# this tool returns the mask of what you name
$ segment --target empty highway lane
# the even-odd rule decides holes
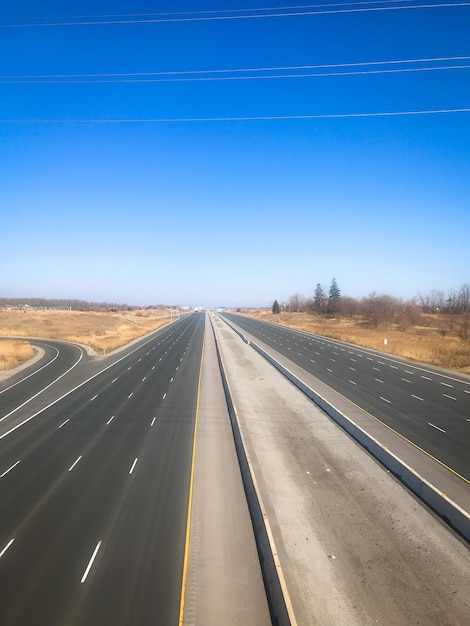
[[[37,398],[77,367],[82,360],[84,353],[80,346],[69,343],[51,340],[30,339],[30,343],[41,350],[43,356],[35,363],[28,366],[7,379],[0,382],[0,423],[6,420],[12,414],[33,400]]]
[[[312,334],[238,315],[226,313],[222,315],[246,332],[283,355],[370,413],[437,459],[466,480],[470,480],[470,380],[466,377],[380,353]]]
[[[0,452],[0,623],[4,626],[42,625],[47,626],[106,624],[177,624],[179,613],[191,462],[204,331],[204,316],[190,315],[174,323],[132,352],[86,382],[20,427],[2,436]]]

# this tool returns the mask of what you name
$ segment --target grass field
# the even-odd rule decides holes
[[[169,317],[164,317],[160,310],[144,310],[116,312],[32,311],[25,313],[19,310],[2,310],[0,314],[0,336],[15,337],[36,337],[65,340],[84,344],[100,354],[111,351],[140,337],[170,321]],[[30,358],[34,352],[28,342],[18,341],[0,342],[0,370],[10,369]]]
[[[264,320],[282,324],[317,334],[418,361],[470,373],[470,341],[464,341],[460,336],[458,320],[442,314],[436,315],[421,315],[421,326],[412,326],[404,330],[392,324],[384,331],[367,327],[361,318],[348,318],[329,319],[309,313],[289,313],[285,312],[275,315],[268,310],[259,310],[244,313]],[[387,340],[386,346],[383,339]]]
[[[391,324],[385,331],[367,327],[361,318],[342,317],[337,319],[330,319],[307,313],[281,313],[275,316],[268,310],[253,310],[244,313],[267,321],[279,323],[325,336],[422,362],[470,373],[470,341],[465,341],[460,337],[457,316],[433,315],[421,315],[421,325],[403,329]],[[161,311],[145,310],[118,312],[98,312],[36,311],[25,313],[15,310],[2,310],[0,314],[0,336],[15,337],[38,337],[67,340],[88,346],[100,354],[111,351],[169,322],[169,317],[164,317]],[[33,356],[33,350],[27,342],[21,341],[0,342],[0,370],[10,369],[27,360]]]
[[[12,369],[16,367],[25,361],[28,360],[34,356],[34,350],[28,342],[22,341],[2,341],[0,344],[0,371]]]

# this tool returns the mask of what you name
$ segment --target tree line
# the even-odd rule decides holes
[[[366,297],[358,299],[347,296],[343,296],[335,278],[333,278],[328,291],[318,282],[311,297],[306,297],[296,292],[285,302],[274,301],[272,307],[273,315],[282,311],[295,312],[308,312],[327,317],[343,316],[347,317],[360,316],[369,325],[376,328],[385,327],[393,323],[398,324],[402,329],[422,323],[422,314],[426,313],[458,315],[462,317],[462,336],[467,340],[470,329],[470,284],[464,283],[459,290],[451,290],[447,292],[440,290],[434,290],[426,294],[419,294],[410,300],[404,300],[385,294],[378,294],[374,291]]]

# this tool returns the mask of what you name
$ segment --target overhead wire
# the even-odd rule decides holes
[[[197,118],[146,118],[140,119],[136,118],[106,119],[0,119],[0,124],[93,124],[162,124],[166,123],[170,124],[193,123],[220,122],[265,121],[282,121],[359,118],[410,116],[445,114],[470,113],[470,107],[466,108],[438,109],[407,111],[373,112],[353,113],[291,115],[265,116],[232,116]]]
[[[468,56],[421,59],[409,59],[394,61],[381,61],[335,64],[216,70],[202,70],[100,74],[76,74],[0,76],[2,82],[52,83],[57,82],[81,83],[86,82],[150,82],[244,80],[342,76],[461,69],[470,69],[469,65],[381,69],[293,74],[234,76],[230,74],[280,71],[284,72],[317,69],[333,69],[398,64],[462,61],[470,59]],[[358,13],[382,11],[434,8],[468,7],[470,2],[464,2],[403,5],[414,0],[367,0],[363,2],[349,2],[315,5],[301,5],[286,7],[274,7],[145,14],[132,14],[97,16],[83,16],[56,18],[42,18],[51,20],[76,19],[81,21],[73,22],[60,22],[11,24],[0,24],[0,28],[127,24],[209,21],[240,19],[257,19],[343,13]],[[16,120],[0,120],[2,124],[18,123],[49,124],[131,124],[250,121],[303,120],[377,117],[470,113],[470,108],[456,108],[413,111],[272,116],[189,118],[112,119],[66,120],[55,119],[35,120],[30,119]],[[145,17],[158,15],[158,19],[108,19],[120,17]],[[229,74],[228,76],[214,76],[214,74]],[[248,13],[263,12],[257,16]],[[324,7],[335,7],[329,11]],[[98,21],[101,17],[109,21]],[[272,14],[265,11],[277,11]],[[309,11],[317,8],[322,10]],[[183,15],[192,17],[177,17]],[[82,21],[88,19],[95,21]]]
[[[155,82],[177,82],[272,79],[335,76],[378,74],[424,71],[437,71],[457,69],[468,69],[470,65],[446,65],[384,69],[372,69],[341,72],[325,72],[294,74],[277,74],[238,76],[232,74],[271,72],[288,72],[306,70],[338,69],[360,67],[370,67],[424,63],[436,63],[462,61],[470,61],[470,56],[453,56],[451,57],[442,57],[345,63],[249,68],[216,69],[208,70],[189,70],[145,72],[110,73],[64,74],[12,75],[0,75],[0,81],[11,83],[23,82],[35,84],[76,83]],[[228,74],[228,76],[213,76],[216,74]]]
[[[149,13],[137,13],[90,15],[79,15],[57,16],[39,17],[36,19],[62,20],[65,19],[102,19],[132,17],[145,17],[166,16],[171,15],[175,16],[182,15],[202,15],[236,13],[295,10],[306,9],[331,7],[354,6],[362,6],[382,4],[402,4],[414,2],[416,0],[366,0],[362,2],[357,0],[353,2],[337,2],[317,4],[268,7],[261,7],[237,9],[220,9],[189,11],[153,12]]]
[[[416,68],[403,68],[338,72],[309,73],[297,74],[264,75],[260,76],[191,77],[157,78],[120,78],[98,79],[79,79],[75,80],[69,79],[7,80],[0,78],[0,82],[11,84],[102,84],[168,83],[199,82],[240,81],[311,78],[328,77],[336,77],[374,75],[384,74],[422,72],[454,70],[470,69],[470,65],[462,65],[460,66],[426,67]]]
[[[87,21],[28,23],[0,24],[0,28],[6,29],[13,28],[56,27],[61,27],[101,25],[120,25],[170,23],[197,22],[260,19],[286,17],[295,17],[338,14],[373,12],[422,9],[435,8],[445,8],[466,7],[470,6],[470,2],[458,2],[456,3],[438,3],[417,5],[395,6],[370,7],[308,11],[297,11],[270,13],[258,15],[249,15],[245,14],[190,17],[182,17],[142,19],[130,19],[110,20],[102,21],[94,19]]]

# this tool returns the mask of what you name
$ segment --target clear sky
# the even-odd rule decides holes
[[[270,306],[273,300],[285,301],[296,292],[311,297],[318,282],[327,290],[334,276],[343,294],[359,298],[373,291],[407,299],[434,289],[458,289],[470,280],[470,111],[415,115],[347,117],[351,114],[470,109],[470,5],[373,11],[377,8],[421,6],[433,1],[364,3],[326,2],[281,11],[276,8],[308,5],[287,0],[122,1],[2,0],[0,7],[0,296],[70,298],[148,305],[158,303],[204,306]],[[234,12],[212,13],[221,7]],[[272,16],[289,12],[303,15]]]

